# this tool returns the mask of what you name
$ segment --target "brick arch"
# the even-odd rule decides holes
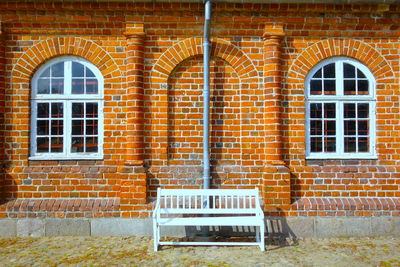
[[[288,72],[288,84],[299,83],[304,83],[306,77],[309,71],[317,64],[321,61],[327,58],[337,56],[344,56],[353,58],[361,62],[367,66],[376,79],[377,83],[382,82],[387,79],[394,79],[394,73],[391,66],[379,52],[367,43],[358,40],[344,39],[325,39],[308,47],[295,59]]]
[[[203,39],[198,37],[196,38],[189,38],[181,41],[175,44],[163,53],[159,59],[158,59],[153,68],[151,77],[161,82],[167,82],[169,76],[178,65],[186,59],[203,54]],[[211,40],[211,56],[219,57],[223,59],[234,68],[240,78],[241,82],[244,83],[258,82],[258,73],[254,65],[247,55],[240,49],[228,42],[218,39]]]
[[[93,63],[101,72],[105,80],[112,78],[121,77],[121,72],[115,62],[107,52],[93,41],[92,41],[77,37],[57,37],[53,38],[47,39],[33,46],[23,53],[23,54],[14,65],[12,72],[12,77],[16,78],[20,82],[28,82],[37,69],[48,60],[60,56],[67,55],[78,56],[86,59]]]

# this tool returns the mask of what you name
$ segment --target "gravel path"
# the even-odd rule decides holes
[[[257,247],[225,247],[221,246],[203,247],[177,247],[165,246],[158,252],[153,252],[152,245],[152,239],[148,237],[44,237],[40,238],[0,238],[0,266],[69,266],[73,265],[84,266],[117,266],[121,265],[134,266],[239,266],[370,266],[400,266],[400,238],[393,237],[336,239],[308,239],[300,240],[295,244],[289,244],[283,241],[275,242],[267,245],[265,252],[261,252]]]

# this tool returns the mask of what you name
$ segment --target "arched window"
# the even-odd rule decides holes
[[[102,158],[103,122],[103,78],[99,70],[91,63],[81,58],[68,56],[54,59],[49,61],[36,72],[32,80],[31,107],[31,159],[97,159]]]
[[[323,61],[314,67],[306,78],[307,99],[306,118],[307,158],[340,158],[375,158],[375,80],[372,74],[366,66],[355,60],[343,57],[337,57]]]

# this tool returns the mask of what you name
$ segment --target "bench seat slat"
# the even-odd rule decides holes
[[[263,221],[261,217],[258,219],[253,216],[241,216],[237,217],[201,217],[181,218],[183,217],[175,218],[160,218],[157,223],[162,226],[203,226],[207,225],[212,226],[258,226],[263,225]]]

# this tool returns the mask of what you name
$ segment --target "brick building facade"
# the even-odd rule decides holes
[[[62,1],[1,1],[0,6],[1,37],[0,42],[0,128],[1,193],[0,218],[10,221],[32,218],[133,218],[150,216],[157,187],[197,188],[202,186],[202,42],[204,7],[198,0],[178,3],[135,1]],[[302,3],[296,0],[285,3],[214,3],[212,22],[211,83],[211,160],[212,188],[259,188],[263,198],[266,215],[292,217],[313,216],[395,217],[400,215],[400,101],[400,5],[394,1],[366,1],[359,3]],[[61,62],[64,73],[57,77],[56,62]],[[86,106],[78,117],[74,117],[75,107]],[[62,104],[65,110],[57,116],[55,108]],[[92,104],[98,108],[93,114],[88,111]],[[83,77],[76,74],[80,65]],[[82,123],[83,130],[75,123]]]

